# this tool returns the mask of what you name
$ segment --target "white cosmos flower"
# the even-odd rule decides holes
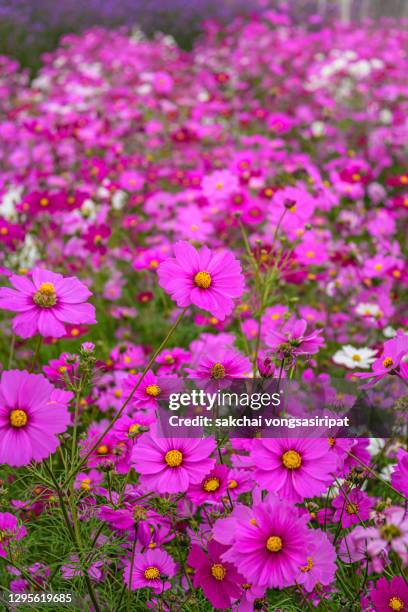
[[[380,317],[382,316],[382,312],[378,305],[373,303],[359,303],[356,308],[355,310],[356,314],[369,317]]]
[[[370,365],[375,361],[376,350],[370,349],[365,347],[357,348],[351,345],[345,345],[333,355],[333,360],[336,364],[343,365],[351,369],[359,368],[364,369],[369,369]]]

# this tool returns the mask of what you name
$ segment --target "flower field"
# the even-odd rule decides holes
[[[210,23],[190,53],[162,34],[148,41],[141,33],[99,28],[65,36],[57,50],[44,56],[42,67],[32,81],[12,58],[0,57],[0,570],[0,598],[10,609],[190,612],[215,610],[408,612],[408,437],[404,426],[390,435],[316,436],[225,435],[165,437],[158,416],[169,389],[181,389],[186,379],[199,381],[202,388],[218,391],[248,379],[306,386],[351,406],[357,397],[336,392],[337,382],[378,400],[384,419],[394,407],[405,426],[408,403],[407,213],[408,209],[408,32],[392,22],[304,29],[281,14],[266,11],[262,16],[237,19],[225,27]]]

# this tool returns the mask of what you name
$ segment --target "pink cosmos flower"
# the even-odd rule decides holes
[[[309,530],[308,539],[305,544],[307,552],[307,563],[301,566],[296,582],[304,587],[306,591],[311,592],[318,583],[322,585],[329,585],[333,580],[337,569],[336,562],[336,551],[325,533],[317,529],[318,530]]]
[[[269,497],[268,500],[254,506],[251,512],[253,518],[243,515],[237,517],[235,523],[235,536],[234,541],[230,549],[222,555],[222,559],[233,563],[249,583],[253,583],[270,588],[281,588],[295,584],[300,568],[307,564],[307,550],[305,543],[309,536],[305,518],[299,518],[295,508],[291,505],[276,498]]]
[[[251,458],[256,466],[254,477],[261,487],[275,492],[284,499],[296,502],[322,493],[333,481],[332,473],[337,469],[337,459],[335,454],[330,452],[326,440],[314,439],[297,439],[293,438],[285,439],[270,439],[254,440],[251,454]]]
[[[154,593],[158,594],[165,590],[169,589],[171,585],[167,578],[175,576],[176,570],[176,565],[172,558],[166,551],[158,549],[150,549],[143,553],[139,553],[135,555],[131,575],[131,560],[127,561],[124,572],[124,582],[133,590],[140,588],[151,588]]]
[[[84,284],[75,277],[65,278],[60,274],[38,268],[32,270],[31,279],[25,276],[13,275],[9,279],[14,288],[0,287],[0,308],[19,313],[13,320],[13,331],[22,338],[30,338],[38,333],[44,337],[62,338],[66,333],[65,323],[78,324],[87,323],[96,323],[94,306],[86,302],[91,293]]]
[[[22,539],[27,533],[26,528],[19,525],[17,517],[8,512],[0,513],[0,532],[1,536],[0,541],[0,557],[6,557],[8,554],[7,547],[14,541]]]
[[[389,583],[385,578],[381,578],[377,581],[376,586],[370,593],[371,599],[374,604],[376,612],[390,612],[390,610],[401,612],[408,612],[408,587],[405,582],[403,577],[399,576],[394,576]]]
[[[209,392],[228,387],[232,379],[237,378],[241,378],[245,375],[251,372],[252,367],[248,358],[240,354],[238,351],[230,349],[218,349],[202,357],[196,369],[186,369],[191,377],[207,383],[205,387]]]
[[[408,452],[399,448],[397,458],[398,456],[398,463],[396,468],[391,477],[391,482],[394,487],[408,497]]]
[[[148,489],[163,493],[174,493],[186,491],[190,485],[199,483],[215,464],[215,460],[209,457],[216,447],[214,439],[162,438],[157,437],[156,432],[152,431],[143,435],[134,449],[132,459],[135,470],[141,474],[140,483]]]
[[[301,319],[294,322],[290,327],[287,325],[284,332],[279,332],[274,329],[268,331],[265,339],[267,346],[277,351],[282,357],[288,357],[305,354],[313,354],[318,352],[320,348],[324,343],[324,339],[320,337],[322,330],[315,330],[306,335],[307,320]]]
[[[209,200],[216,203],[224,201],[231,197],[233,193],[237,191],[239,186],[238,179],[235,174],[234,174],[228,170],[217,170],[211,174],[204,177],[202,181],[202,187],[204,195]]]
[[[222,498],[227,496],[228,480],[229,468],[224,465],[216,465],[204,478],[199,484],[192,484],[187,493],[187,497],[193,500],[197,504],[202,504],[208,502],[221,502]]]
[[[169,258],[162,263],[158,269],[159,281],[160,286],[173,297],[179,307],[186,307],[192,304],[209,312],[215,317],[221,321],[233,311],[233,299],[241,296],[244,289],[244,280],[239,262],[230,251],[220,251],[214,252],[204,246],[198,251],[187,242],[181,241],[174,245],[175,258]]]
[[[368,373],[358,373],[358,377],[363,378],[372,378],[372,383],[376,382],[382,378],[403,368],[403,377],[406,378],[406,365],[402,360],[408,353],[408,335],[400,331],[394,338],[385,342],[383,347],[383,351],[381,355],[372,365],[372,372]]]
[[[195,588],[201,587],[206,597],[215,608],[220,609],[226,609],[230,608],[232,602],[240,597],[243,591],[242,586],[245,580],[231,563],[222,560],[222,556],[229,548],[213,540],[208,541],[207,554],[198,546],[193,544],[187,559],[187,564],[195,570],[193,584]]]
[[[65,432],[71,420],[67,405],[73,396],[71,392],[59,390],[49,383],[43,375],[37,374],[31,374],[26,371],[11,370],[2,373],[0,384],[0,462],[17,467],[28,464],[31,460],[40,461],[46,458],[57,449],[60,443],[57,434]]]
[[[98,493],[99,486],[102,482],[104,478],[103,474],[96,470],[92,468],[88,473],[82,472],[77,475],[75,480],[74,487],[76,489],[83,491],[87,493],[94,492]]]
[[[117,472],[121,474],[126,473],[130,467],[132,444],[131,440],[118,435],[116,431],[111,431],[105,435],[96,448],[92,451],[87,460],[87,467],[114,467]],[[87,438],[80,441],[80,457],[86,456],[100,436],[101,431],[100,427],[94,425],[90,427]]]
[[[160,353],[156,359],[156,361],[159,365],[158,373],[163,376],[178,371],[182,368],[184,364],[188,363],[190,358],[190,353],[184,349],[177,347],[173,347],[175,348],[165,350],[161,353]]]
[[[156,408],[160,400],[168,398],[172,390],[176,388],[178,384],[176,379],[170,379],[158,378],[150,369],[145,375],[132,397],[131,403],[141,408]],[[123,386],[126,397],[130,394],[143,375],[140,373],[135,375],[129,375],[125,380]]]
[[[340,494],[333,500],[332,504],[336,511],[333,518],[334,522],[338,522],[341,521],[342,528],[348,528],[355,524],[368,519],[373,506],[373,499],[359,489],[355,488],[350,491],[340,491]]]
[[[64,564],[61,568],[61,573],[65,580],[69,580],[83,575],[83,571],[81,568],[81,564],[76,554],[70,556],[68,563]],[[93,581],[101,581],[103,577],[103,561],[97,561],[89,565],[88,572],[89,576],[91,577]]]
[[[393,550],[405,560],[407,558],[408,548],[408,520],[405,509],[397,506],[393,506],[384,510],[385,519],[385,523],[378,527],[370,527],[365,530],[365,536],[368,542],[367,547],[367,551],[371,556],[378,555],[384,550]]]

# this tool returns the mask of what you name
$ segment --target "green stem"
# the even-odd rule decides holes
[[[118,412],[111,421],[76,467],[67,477],[65,485],[71,480],[87,461],[89,457],[100,444],[103,439],[121,416],[133,397],[147,373],[150,369],[158,356],[164,348],[172,335],[179,325],[187,310],[187,306],[180,314],[163,341],[153,354],[136,384],[133,388],[130,394]]]
[[[42,343],[42,336],[38,336],[38,337],[34,353],[30,371],[32,373],[34,370],[37,363]]]
[[[14,356],[15,345],[16,339],[16,337],[13,333],[10,346],[10,350],[8,364],[8,369],[10,369],[12,365]]]
[[[80,562],[89,594],[96,612],[100,612],[100,608],[96,598],[92,583],[85,565],[80,544],[79,531],[76,516],[76,512],[73,513],[73,517],[74,529],[71,523],[65,503],[64,497],[61,489],[54,475],[45,461],[44,466],[52,481],[56,490],[59,500],[62,513],[67,529],[69,533],[79,560]],[[72,504],[70,509],[73,510]]]

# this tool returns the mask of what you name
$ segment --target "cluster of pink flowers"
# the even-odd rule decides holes
[[[408,32],[390,22],[308,31],[291,23],[286,15],[266,11],[262,17],[239,20],[224,28],[211,23],[197,46],[188,54],[163,35],[149,41],[138,34],[98,29],[66,37],[30,83],[9,60],[0,60],[0,364],[0,463],[5,465],[1,483],[0,542],[0,582],[13,592],[71,590],[92,610],[126,609],[231,609],[235,612],[306,607],[342,611],[358,604],[364,612],[408,610],[408,447],[403,434],[375,440],[363,437],[256,437],[164,437],[158,415],[170,393],[180,391],[188,378],[210,393],[229,389],[240,379],[301,383],[317,393],[327,391],[330,405],[353,404],[355,397],[334,384],[356,385],[388,414],[406,420],[408,373],[408,316],[405,299],[408,282],[406,247],[408,195],[407,137]],[[307,398],[299,394],[290,408],[296,416]],[[52,531],[52,556],[44,544]],[[41,528],[47,533],[30,548]]]

